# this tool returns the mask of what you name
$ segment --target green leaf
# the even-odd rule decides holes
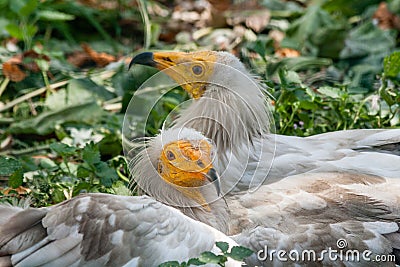
[[[87,162],[88,164],[92,165],[96,163],[100,162],[100,158],[101,156],[100,154],[98,145],[96,145],[92,142],[88,143],[82,150],[82,156],[83,160]]]
[[[11,36],[20,40],[22,40],[24,36],[22,29],[17,25],[15,24],[10,24],[6,25],[5,29]]]
[[[224,253],[227,252],[229,248],[229,244],[226,242],[216,242],[216,246],[220,249],[222,249],[220,250]]]
[[[39,162],[39,166],[44,169],[51,170],[57,169],[58,167],[56,163],[50,159],[48,158],[41,158]]]
[[[220,255],[216,255],[213,253],[209,251],[205,251],[207,252],[204,252],[200,255],[199,260],[205,263],[223,263],[227,260],[226,259],[224,256]]]
[[[92,172],[91,173],[90,168],[85,162],[84,164],[80,164],[78,167],[77,172],[77,178],[85,178],[91,176]]]
[[[132,191],[125,185],[125,183],[121,181],[118,181],[114,183],[112,187],[113,190],[116,195],[130,196],[132,195]]]
[[[78,122],[83,123],[92,124],[99,121],[103,113],[103,109],[95,102],[88,102],[90,103],[85,103],[68,107],[61,110],[45,112],[36,117],[25,120],[11,124],[8,130],[10,133],[19,134],[32,134],[45,135],[50,134],[54,132],[57,126],[68,122]]]
[[[25,171],[34,171],[38,170],[38,167],[34,159],[35,158],[33,158],[29,156],[22,156],[18,159],[21,161],[22,167]]]
[[[77,103],[82,103],[82,99],[86,100],[94,98],[100,100],[109,100],[115,97],[114,94],[107,90],[105,87],[98,84],[87,78],[82,79],[74,79],[69,82],[67,87],[68,95],[69,99],[75,98],[75,101],[81,101]]]
[[[48,61],[44,59],[36,59],[35,61],[37,64],[40,70],[46,72],[48,71],[50,66],[49,61]]]
[[[90,190],[93,186],[93,184],[86,182],[81,182],[74,186],[74,190],[73,195],[78,195],[82,193],[86,193],[91,191]],[[79,169],[78,170],[79,172]]]
[[[399,74],[400,70],[400,51],[397,51],[384,58],[384,74],[388,77],[395,77]]]
[[[120,137],[114,134],[108,134],[98,143],[99,149],[102,155],[110,155],[108,156],[114,157],[120,155],[122,151],[122,146]]]
[[[319,107],[313,102],[309,101],[304,101],[304,100],[299,102],[299,108],[307,110],[315,110]]]
[[[376,26],[370,21],[362,24],[358,26],[351,29],[346,39],[345,46],[340,54],[340,59],[351,59],[359,57],[359,58],[364,57],[363,62],[364,60],[367,64],[376,63],[380,65],[384,56],[395,47],[396,41],[396,36],[390,31],[383,30]],[[367,62],[368,59],[371,59],[370,62]]]
[[[61,202],[65,200],[65,197],[63,188],[57,187],[58,188],[53,188],[52,192],[51,196],[52,194],[53,201],[55,201],[57,203]]]
[[[326,86],[325,86],[318,88],[318,92],[326,96],[334,98],[340,98],[343,94],[343,92],[338,88]]]
[[[346,37],[346,33],[345,29],[348,22],[340,17],[333,18],[330,14],[321,8],[319,3],[314,3],[313,5],[309,5],[305,11],[304,15],[294,21],[286,32],[286,36],[280,44],[281,47],[292,48],[299,51],[306,52],[301,54],[316,56],[329,56],[335,58],[337,58],[344,45],[344,38]]]
[[[75,105],[79,105],[97,100],[102,101],[108,100],[114,97],[114,95],[108,91],[102,86],[100,86],[87,78],[85,79],[74,79],[69,81],[68,85],[66,89],[61,89],[47,97],[45,102],[48,107],[52,110],[62,110],[71,107]]]
[[[7,31],[11,36],[16,38],[20,40],[24,40],[24,38],[31,38],[35,35],[38,30],[37,26],[33,25],[24,25],[22,28],[21,26],[16,24],[11,23],[7,25],[6,26],[5,28]]]
[[[384,87],[382,86],[379,90],[379,94],[382,99],[390,106],[394,105],[396,102],[396,94],[389,88]]]
[[[324,6],[323,4],[324,9],[330,12],[331,13],[339,13],[349,17],[361,14],[364,10],[368,8],[372,5],[378,4],[381,0],[355,0],[351,1],[345,0],[337,0],[333,1],[324,1]]]
[[[42,20],[53,21],[63,21],[74,20],[75,18],[75,16],[65,13],[57,11],[51,10],[43,10],[37,12],[37,16]]]
[[[230,253],[228,253],[224,254],[230,257],[235,260],[241,261],[246,258],[250,256],[254,253],[253,251],[247,248],[240,246],[236,246],[232,248]]]
[[[10,9],[14,12],[21,17],[25,18],[29,16],[36,8],[38,6],[39,2],[38,0],[13,0],[11,1],[10,2]]]
[[[75,154],[75,153],[77,149],[76,147],[70,146],[66,144],[62,143],[54,143],[50,144],[50,149],[51,149],[55,152],[60,155],[71,155]]]
[[[188,266],[192,265],[199,266],[205,265],[205,263],[201,261],[197,258],[193,258],[188,261]]]
[[[17,160],[12,158],[1,156],[0,157],[0,175],[5,176],[11,175],[18,170],[22,168],[22,164]]]
[[[327,58],[308,57],[304,56],[299,56],[301,57],[289,58],[284,58],[280,60],[277,62],[269,63],[267,66],[267,75],[271,75],[275,74],[276,71],[281,69],[282,68],[286,68],[284,69],[295,71],[302,70],[306,70],[311,68],[318,67],[328,66],[332,64],[332,60]]]
[[[108,166],[108,164],[104,162],[99,162],[95,164],[94,163],[96,170],[96,176],[100,178],[100,180],[101,184],[107,187],[111,187],[113,183],[113,182],[118,180],[118,175],[114,169]]]
[[[22,185],[23,181],[24,173],[22,168],[21,168],[17,170],[9,177],[8,185],[13,188],[16,188]]]
[[[170,261],[163,263],[157,266],[160,267],[178,267],[182,266],[178,263],[180,262],[174,261]]]

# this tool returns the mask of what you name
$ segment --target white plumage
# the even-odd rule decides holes
[[[197,257],[204,251],[221,252],[215,245],[216,240],[229,243],[230,247],[237,245],[233,240],[214,228],[198,221],[196,216],[186,216],[178,210],[146,196],[138,197],[117,196],[104,194],[84,194],[54,206],[39,209],[15,207],[7,205],[0,205],[0,266],[131,266],[156,266],[169,260],[182,261]],[[191,215],[191,206],[196,203],[183,195],[161,179],[153,164],[157,165],[164,146],[176,140],[201,140],[205,137],[193,130],[184,129],[183,132],[177,129],[151,139],[145,155],[135,168],[135,173],[143,172],[142,180],[151,194],[163,202],[180,208]],[[242,265],[238,262],[230,259],[226,266],[236,267]],[[203,207],[193,208],[193,211],[199,210],[199,214],[204,214]],[[219,220],[208,217],[207,224]],[[203,189],[209,191],[210,187]],[[211,264],[206,266],[216,266]]]
[[[179,82],[185,81],[182,87],[190,93],[199,91],[197,84],[203,85],[201,95],[197,94],[188,107],[180,111],[180,116],[175,122],[175,127],[187,127],[195,129],[215,142],[219,154],[221,179],[223,191],[228,192],[233,188],[240,189],[256,189],[261,183],[269,183],[290,175],[312,172],[331,171],[344,171],[369,174],[400,179],[400,129],[385,130],[381,129],[372,129],[341,131],[317,135],[305,138],[273,134],[269,133],[270,113],[268,109],[265,87],[244,66],[236,57],[226,52],[203,51],[190,53],[176,52],[159,52],[138,54],[131,62],[135,63],[154,66],[160,69],[165,69],[166,73]],[[200,76],[190,72],[190,66],[203,66],[204,73]]]
[[[39,209],[4,206],[0,205],[0,216],[7,219],[0,222],[0,266],[25,266],[29,267],[38,266],[136,266],[157,266],[162,263],[171,260],[183,261],[194,257],[198,257],[201,252],[208,251],[221,252],[215,245],[216,240],[228,242],[232,246],[236,244],[233,240],[211,227],[187,217],[177,210],[160,203],[148,197],[130,197],[101,194],[85,194],[51,207]],[[240,263],[231,261],[228,266],[240,266]]]
[[[324,173],[302,174],[281,179],[277,182],[262,186],[254,193],[239,192],[218,198],[216,189],[207,185],[192,190],[199,190],[206,200],[213,199],[207,206],[199,205],[188,195],[182,194],[180,187],[165,182],[154,165],[158,161],[165,145],[162,140],[173,142],[184,139],[196,146],[199,140],[207,140],[204,136],[189,129],[171,129],[150,140],[146,149],[142,150],[131,167],[134,177],[152,198],[115,196],[103,194],[85,194],[48,208],[37,209],[0,206],[0,266],[154,266],[168,260],[186,260],[206,250],[219,251],[214,245],[214,241],[227,241],[233,246],[236,242],[252,249],[257,253],[247,260],[248,266],[266,266],[283,264],[278,258],[271,257],[263,261],[258,258],[266,250],[298,251],[311,250],[319,255],[328,248],[337,249],[337,241],[344,239],[347,244],[342,250],[371,251],[371,257],[382,255],[397,257],[400,246],[399,228],[400,218],[400,180],[350,173]],[[288,260],[284,265],[297,265],[366,266],[371,263],[364,259],[358,261],[332,260],[325,256],[311,261],[301,261]],[[240,266],[239,262],[230,262],[231,266]],[[176,206],[176,210],[160,202]],[[394,266],[393,261],[385,263],[389,266]]]
[[[174,188],[174,193],[170,194],[172,186],[169,188],[161,185],[165,183],[156,172],[148,172],[154,163],[150,163],[154,150],[153,144],[158,143],[162,136],[157,136],[158,141],[150,142],[148,151],[142,151],[133,165],[132,171],[139,185],[150,183],[158,186],[147,186],[144,191],[160,201],[170,203],[175,200],[186,208],[180,209],[188,216],[213,226],[231,237],[239,244],[250,248],[257,253],[245,261],[250,266],[310,266],[314,265],[335,266],[367,266],[373,264],[363,257],[359,260],[333,260],[322,253],[326,249],[338,250],[337,243],[344,239],[347,245],[343,248],[343,252],[356,250],[361,253],[366,250],[371,251],[371,259],[379,255],[390,256],[392,261],[383,263],[393,267],[395,256],[399,261],[400,235],[399,229],[400,217],[400,180],[362,174],[333,172],[329,173],[309,173],[290,176],[260,187],[254,193],[240,192],[228,194],[222,199],[216,198],[216,191],[211,189],[202,191],[206,199],[217,199],[209,204],[210,210],[198,205],[191,199],[179,193],[179,189]],[[270,251],[296,251],[301,254],[305,250],[312,250],[318,257],[313,261],[294,261],[289,259],[283,263],[276,257],[270,257],[263,261],[256,257],[258,252],[266,248]],[[192,130],[169,129],[160,135],[177,136],[176,131],[192,132]]]

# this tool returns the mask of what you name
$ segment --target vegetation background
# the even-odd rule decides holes
[[[382,2],[372,0],[338,1],[320,0],[262,0],[258,1],[222,0],[200,0],[196,1],[168,0],[153,1],[137,0],[106,1],[102,0],[0,0],[0,201],[16,202],[30,197],[32,206],[47,206],[63,201],[83,192],[106,192],[116,194],[128,194],[129,172],[121,147],[121,132],[124,113],[131,97],[139,87],[156,70],[139,65],[128,71],[127,64],[135,53],[150,49],[175,50],[226,50],[235,54],[268,85],[268,90],[274,98],[270,100],[278,134],[305,136],[331,131],[359,128],[387,128],[400,126],[400,93],[399,86],[400,56],[399,50],[400,12],[400,0]],[[152,113],[147,128],[147,136],[156,134],[167,114],[177,105],[188,98],[184,90],[172,90]]]

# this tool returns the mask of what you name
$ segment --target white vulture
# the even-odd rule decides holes
[[[218,185],[219,179],[214,167],[217,163],[213,146],[204,136],[192,129],[183,128],[166,130],[148,142],[146,147],[129,163],[136,182],[152,197],[132,197],[101,194],[85,194],[51,207],[36,209],[0,205],[0,266],[155,266],[166,260],[185,260],[206,250],[219,251],[214,245],[214,241],[224,241],[234,245],[238,243],[252,249],[257,253],[245,261],[250,266],[291,265],[302,266],[373,266],[374,261],[385,257],[386,261],[381,263],[392,267],[400,249],[399,225],[400,221],[400,199],[398,195],[400,188],[400,180],[345,173],[323,173],[303,174],[282,179],[275,183],[261,186],[254,194],[242,192],[221,198]],[[242,266],[237,262],[231,261],[225,266]],[[326,254],[329,249],[337,252]]]
[[[257,252],[246,260],[247,266],[374,266],[379,259],[381,266],[394,266],[395,259],[399,260],[400,242],[400,179],[385,178],[363,174],[345,173],[307,173],[283,178],[276,182],[260,186],[256,192],[251,193],[243,191],[221,196],[218,189],[219,178],[214,168],[218,163],[212,142],[193,129],[183,128],[167,129],[149,142],[147,147],[130,160],[130,166],[136,182],[144,191],[156,199],[179,209],[189,217],[204,222],[228,235],[238,243]]]
[[[204,251],[211,251],[217,254],[222,252],[215,244],[216,240],[226,242],[232,247],[238,244],[233,240],[211,226],[190,218],[178,210],[147,196],[120,196],[97,193],[81,195],[53,206],[41,208],[25,208],[8,205],[0,205],[0,267],[13,266],[23,267],[46,266],[52,267],[67,266],[135,266],[152,267],[168,261],[185,261],[197,257]],[[150,195],[158,196],[159,200],[169,204],[172,196],[179,202],[174,201],[175,207],[184,204],[178,201],[185,198],[176,194],[176,190],[153,180],[161,180],[159,176],[151,177],[153,169],[145,171],[149,164],[139,162],[135,169],[143,172],[143,181],[148,184],[147,190]],[[180,165],[181,176],[189,181],[190,176],[194,182],[203,183],[206,179],[217,180],[216,172],[209,166],[210,158],[205,153],[204,160],[205,168],[192,169],[192,164]],[[173,175],[177,169],[174,165],[159,165],[163,178],[168,180],[180,175]],[[201,202],[201,194],[191,194],[190,189],[179,194],[186,194],[188,200],[186,204]],[[162,162],[165,156],[171,159],[171,154],[160,154],[163,148],[159,147],[153,160]],[[225,266],[239,267],[242,263],[229,259]],[[204,207],[194,208],[189,209],[200,217]],[[150,143],[154,147],[160,144],[160,136]],[[216,224],[208,217],[201,220],[211,224]],[[184,186],[186,180],[181,180]],[[205,266],[218,266],[213,264]],[[168,134],[163,136],[168,139]],[[188,172],[184,171],[187,166]]]
[[[367,129],[340,131],[311,136],[306,138],[273,134],[269,130],[270,118],[265,87],[234,55],[226,52],[203,51],[190,53],[180,52],[143,52],[134,57],[129,65],[139,64],[152,66],[162,70],[173,79],[193,97],[192,102],[188,107],[182,109],[174,123],[176,127],[185,127],[192,128],[202,133],[215,142],[219,155],[219,170],[223,191],[226,192],[233,188],[244,190],[257,188],[261,183],[269,183],[286,176],[311,172],[346,171],[395,178],[400,178],[400,129]]]

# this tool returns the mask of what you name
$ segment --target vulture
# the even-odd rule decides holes
[[[172,127],[185,127],[192,128],[202,133],[213,141],[217,148],[219,162],[217,171],[221,174],[222,191],[255,190],[262,184],[274,182],[284,177],[305,173],[341,171],[367,174],[400,179],[400,129],[365,129],[338,131],[306,137],[286,136],[271,133],[270,128],[271,117],[268,105],[265,86],[256,76],[251,74],[235,56],[226,52],[200,51],[198,52],[144,52],[137,55],[132,59],[130,65],[139,64],[151,66],[163,71],[192,96],[192,103],[181,110]]]
[[[186,198],[203,205],[201,194],[192,194],[197,191],[183,190],[180,198],[173,189],[160,183],[160,176],[151,177],[152,171],[144,172],[148,165],[140,162],[135,167],[136,173],[140,170],[149,177],[141,177],[147,184],[148,194],[156,196],[160,196],[159,200],[146,196],[121,196],[98,193],[83,194],[53,206],[40,208],[30,208],[0,204],[0,267],[13,266],[49,266],[53,267],[66,266],[135,266],[152,267],[168,261],[185,261],[197,257],[204,251],[210,251],[217,254],[221,253],[215,242],[219,241],[226,242],[232,247],[238,244],[229,237],[210,226],[215,224],[211,218],[202,218],[207,224],[191,218],[201,217],[204,208],[191,207],[191,202],[187,201],[188,206],[182,205],[181,211],[171,206],[171,198],[176,197],[175,207],[185,203],[178,202]],[[218,185],[217,173],[209,166],[210,158],[205,154],[197,160],[197,167],[203,159],[204,168],[193,169],[191,164],[176,166],[171,164],[159,165],[157,169],[162,177],[172,179],[182,177],[181,186],[197,186],[209,180]],[[154,154],[154,161],[172,160],[172,156],[183,157],[175,151],[184,147],[185,137],[191,140],[192,136],[183,135],[184,140],[175,147],[169,145],[166,149],[172,149],[166,154]],[[236,267],[242,266],[240,262],[229,259],[225,266]],[[161,144],[159,136],[149,143],[153,147]],[[188,216],[184,214],[189,208],[198,216]],[[167,139],[177,132],[170,132],[163,135]],[[185,176],[192,177],[193,184]],[[217,193],[218,186],[212,188]],[[159,147],[157,151],[162,151],[163,147]],[[195,140],[200,140],[194,135]],[[181,174],[177,174],[178,169]]]
[[[96,193],[80,195],[57,205],[37,209],[0,205],[0,266],[155,266],[168,260],[186,260],[206,250],[218,252],[215,241],[224,241],[233,246],[238,243],[251,249],[256,253],[246,259],[247,266],[321,266],[372,266],[379,260],[381,265],[393,266],[399,255],[400,243],[399,229],[400,217],[400,180],[362,174],[342,173],[308,173],[287,177],[273,183],[263,185],[254,193],[243,191],[223,196],[220,190],[220,178],[217,171],[218,155],[210,139],[193,129],[185,128],[171,128],[146,141],[142,150],[128,162],[136,183],[150,196],[118,196]],[[242,266],[238,261],[230,261],[225,266]]]
[[[272,183],[261,185],[255,192],[243,191],[222,195],[219,185],[220,178],[216,170],[218,162],[218,155],[212,141],[193,129],[187,128],[173,128],[162,131],[159,135],[145,143],[145,148],[128,160],[135,182],[149,195],[159,201],[176,208],[189,217],[209,225],[230,237],[240,245],[251,248],[255,253],[245,260],[248,266],[375,266],[378,260],[382,266],[394,266],[396,260],[400,260],[400,195],[400,179],[386,178],[373,175],[338,172],[305,173],[286,177]]]

